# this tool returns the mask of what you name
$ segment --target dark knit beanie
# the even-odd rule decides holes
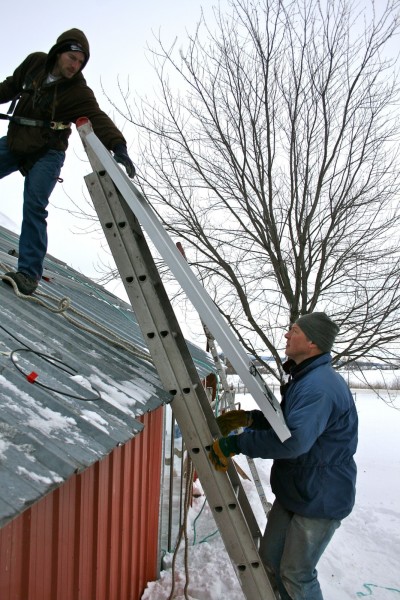
[[[86,59],[86,52],[84,47],[80,44],[78,42],[70,41],[58,47],[57,50],[59,54],[63,53],[68,51],[81,52],[84,54]]]
[[[89,43],[85,34],[81,30],[74,28],[64,32],[58,37],[55,45],[50,50],[48,54],[46,67],[48,71],[51,71],[55,63],[57,55],[67,51],[76,51],[83,52],[85,56],[85,59],[81,69],[82,70],[89,60],[90,52]]]
[[[338,325],[331,320],[324,312],[315,312],[301,316],[296,322],[296,323],[307,337],[311,341],[318,346],[321,352],[329,352],[332,348],[336,336],[339,331]]]

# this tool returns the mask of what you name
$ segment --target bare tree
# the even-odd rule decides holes
[[[358,13],[352,3],[345,0],[233,0],[228,15],[217,9],[214,31],[202,19],[194,35],[188,37],[186,49],[166,48],[160,38],[152,52],[160,86],[157,101],[130,105],[129,93],[122,92],[122,103],[112,106],[139,128],[143,163],[140,167],[142,189],[173,237],[183,242],[190,263],[247,351],[262,360],[265,353],[274,356],[278,369],[265,362],[266,368],[280,379],[283,333],[303,313],[324,309],[342,326],[334,359],[344,365],[363,357],[393,360],[398,350],[398,323],[400,314],[399,193],[399,86],[390,48],[399,27],[399,0],[390,0],[376,12],[374,4]]]

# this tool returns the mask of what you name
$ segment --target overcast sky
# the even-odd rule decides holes
[[[90,60],[84,71],[87,82],[94,91],[101,106],[124,132],[132,160],[137,161],[137,145],[132,128],[125,127],[124,119],[113,113],[102,91],[102,85],[109,96],[118,102],[120,97],[117,86],[119,80],[123,87],[129,80],[130,90],[137,89],[143,94],[151,95],[154,87],[154,72],[150,66],[146,50],[147,44],[155,46],[154,34],[159,35],[167,45],[178,37],[178,47],[185,44],[188,31],[193,33],[203,8],[207,22],[211,24],[213,17],[213,7],[218,4],[218,0],[146,0],[142,3],[128,0],[85,0],[80,3],[57,3],[46,0],[38,0],[33,3],[26,0],[20,0],[16,6],[10,5],[2,13],[2,34],[0,44],[0,82],[10,75],[28,54],[35,51],[48,51],[62,32],[73,27],[81,28],[88,37],[91,49]],[[84,195],[88,196],[83,176],[91,171],[77,131],[74,126],[67,157],[61,175],[64,182],[57,185],[50,199],[48,224],[49,238],[48,252],[92,278],[98,274],[99,261],[107,261],[107,254],[99,252],[98,236],[88,233],[78,235],[77,231],[83,226],[82,222],[64,211],[73,208],[70,197],[78,203],[85,204]],[[17,173],[0,181],[0,210],[13,224],[14,231],[19,233],[21,221],[23,178]],[[111,286],[110,290],[125,298],[122,287]],[[0,120],[0,135],[5,135],[8,122]],[[223,9],[228,8],[229,0],[219,0]],[[0,112],[7,112],[8,104],[2,104]],[[378,10],[387,4],[378,2]]]
[[[2,34],[0,44],[0,82],[10,75],[29,53],[36,51],[48,51],[62,32],[73,27],[82,29],[88,37],[91,50],[90,60],[84,71],[85,78],[95,92],[100,105],[116,122],[120,129],[124,127],[124,120],[113,114],[102,92],[101,83],[110,96],[118,101],[117,78],[124,84],[129,80],[131,89],[136,88],[144,93],[151,94],[153,87],[152,72],[146,53],[147,44],[154,44],[154,34],[160,33],[165,42],[172,42],[177,35],[179,43],[185,44],[186,31],[193,31],[199,19],[202,7],[209,20],[213,14],[212,7],[218,3],[214,0],[147,0],[140,2],[125,0],[86,0],[80,3],[61,3],[39,0],[33,3],[23,0],[15,6],[11,5],[2,13]],[[79,136],[74,126],[67,158],[61,174],[64,180],[63,184],[58,184],[51,197],[48,222],[49,240],[48,252],[89,276],[96,275],[95,266],[98,262],[98,241],[88,234],[80,235],[72,234],[82,224],[59,208],[70,208],[69,196],[82,203],[87,189],[82,176],[90,172]],[[15,225],[14,229],[18,234],[21,222],[23,177],[18,173],[0,180],[0,209]],[[131,131],[125,130],[131,157],[135,163],[136,153],[135,140]],[[0,136],[6,135],[7,121],[0,121]],[[7,113],[8,103],[0,106],[0,112]],[[222,5],[226,5],[228,0],[222,0]]]

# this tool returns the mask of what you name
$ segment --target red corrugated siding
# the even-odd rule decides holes
[[[0,600],[139,600],[148,581],[156,578],[158,565],[158,533],[163,416],[161,408],[143,417],[144,429],[134,440],[116,449],[104,459],[68,481],[0,530]]]

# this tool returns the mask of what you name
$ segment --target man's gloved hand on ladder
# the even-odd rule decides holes
[[[228,465],[228,458],[240,453],[240,451],[237,442],[237,435],[230,435],[232,436],[220,438],[214,441],[210,449],[209,454],[209,458],[214,467],[218,471],[227,471]]]
[[[223,436],[227,436],[230,432],[238,429],[242,427],[249,427],[252,423],[251,411],[239,410],[232,410],[221,415],[216,418],[217,423]]]
[[[113,151],[114,153],[114,158],[117,162],[122,164],[125,168],[130,179],[134,178],[136,172],[135,167],[127,152],[127,148],[125,144],[120,143],[116,145]]]

